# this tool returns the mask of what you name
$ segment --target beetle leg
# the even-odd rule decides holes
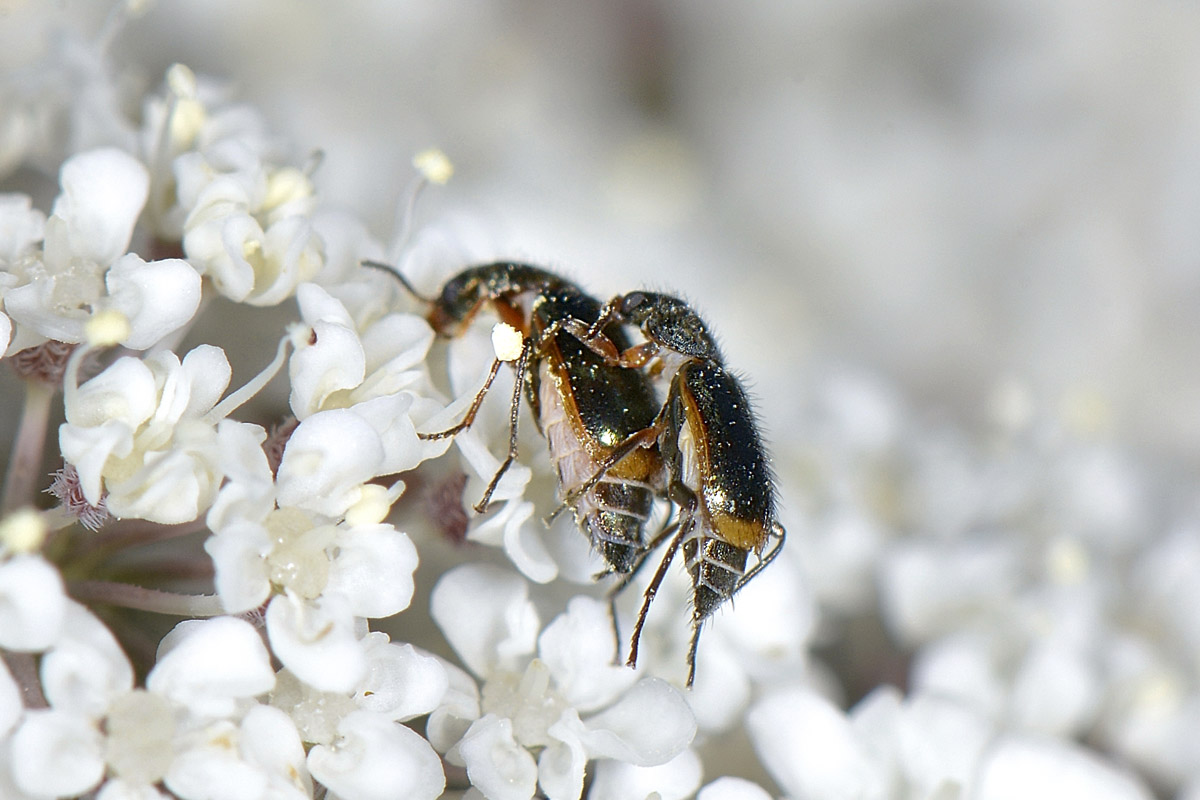
[[[422,433],[418,432],[418,438],[424,440],[434,440],[452,437],[465,430],[469,429],[473,423],[484,399],[496,377],[500,367],[503,362],[496,358],[493,362],[486,380],[481,388],[477,393],[462,421],[455,425],[442,431]]]
[[[640,637],[645,623],[649,608],[683,539],[690,533],[695,523],[694,517],[689,516],[686,520],[681,521],[678,531],[672,538],[663,556],[658,569],[643,596],[643,600],[631,638],[629,655],[626,664],[630,667],[636,667]]]
[[[774,546],[740,579],[732,591],[738,591],[776,558],[782,548],[786,538],[786,530],[776,521],[773,526],[772,538],[776,539]]]
[[[694,627],[687,658],[687,662],[689,669],[688,676],[685,684],[688,689],[692,688],[694,681],[696,670],[696,658],[698,650],[698,644],[703,622],[702,618],[694,621]]]
[[[651,542],[647,544],[644,551],[631,571],[621,577],[619,581],[607,591],[607,596],[609,603],[609,610],[616,647],[614,654],[614,665],[621,648],[621,638],[618,625],[616,606],[616,599],[628,586],[634,577],[646,562],[651,553],[679,528],[679,521],[672,522],[668,521]]]
[[[486,511],[491,497],[503,475],[515,460],[518,452],[518,426],[520,401],[533,340],[525,337],[516,365],[516,373],[510,409],[510,431],[508,455],[491,480],[482,498],[474,507],[475,512],[482,514]]]
[[[659,435],[659,423],[657,422],[652,426],[633,433],[615,447],[612,451],[600,464],[595,473],[580,486],[568,493],[560,504],[544,520],[548,526],[565,510],[574,507],[585,494],[597,485],[612,468],[637,449],[653,446]]]
[[[603,338],[602,333],[603,328],[615,319],[617,313],[617,309],[623,300],[623,296],[617,295],[604,304],[596,321],[591,324],[584,337],[581,337],[581,341],[587,343],[592,340]]]

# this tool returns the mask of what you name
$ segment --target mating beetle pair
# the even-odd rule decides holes
[[[702,320],[682,301],[665,295],[634,291],[603,305],[568,280],[527,264],[500,262],[465,269],[446,283],[436,298],[422,298],[403,277],[389,268],[412,294],[430,304],[428,318],[438,335],[457,337],[485,304],[523,336],[511,408],[509,453],[475,510],[482,512],[503,473],[516,457],[519,396],[523,385],[559,475],[560,511],[568,507],[612,572],[623,576],[614,591],[619,591],[662,541],[668,542],[661,563],[646,591],[632,636],[628,664],[635,666],[640,636],[650,605],[676,553],[682,548],[693,587],[693,631],[688,657],[688,687],[692,684],[702,622],[776,557],[786,534],[775,518],[773,479],[747,398],[739,381],[724,368],[722,356]],[[420,434],[424,438],[445,438],[469,428],[502,363],[498,358],[462,422],[444,431]],[[647,542],[645,530],[656,495],[674,504],[677,517]],[[670,380],[665,402],[657,401],[651,379],[654,374]],[[632,346],[624,326],[639,327],[646,341]],[[745,568],[751,550],[759,557],[755,566]]]

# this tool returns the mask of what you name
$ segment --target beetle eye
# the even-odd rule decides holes
[[[647,302],[647,298],[644,292],[636,291],[623,296],[622,305],[622,311],[626,313],[635,310]]]

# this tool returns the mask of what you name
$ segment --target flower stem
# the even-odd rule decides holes
[[[36,381],[26,381],[26,395],[20,425],[11,452],[0,509],[5,515],[23,506],[33,505],[35,489],[43,458],[51,403],[54,393],[53,386]]]
[[[42,692],[38,667],[34,654],[5,651],[1,655],[11,674],[21,691],[23,705],[28,709],[46,708],[48,705]]]
[[[73,557],[77,558],[94,553],[102,553],[106,556],[112,552],[191,535],[206,529],[205,520],[202,518],[181,524],[167,525],[136,519],[122,520],[85,539]]]
[[[176,616],[193,617],[206,617],[219,616],[225,613],[217,595],[187,595],[139,587],[128,584],[105,581],[84,580],[70,582],[69,595],[82,602],[92,602]]]

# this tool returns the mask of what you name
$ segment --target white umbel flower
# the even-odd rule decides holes
[[[39,651],[45,649],[58,640],[64,624],[68,602],[60,573],[39,555],[19,555],[0,563],[0,647],[14,651]]]
[[[275,676],[267,650],[258,632],[246,621],[230,617],[218,617],[214,619],[183,621],[160,643],[158,661],[145,680],[147,688],[186,708],[199,717],[225,717],[233,715],[239,701],[267,693],[273,688]]]
[[[200,279],[189,263],[174,258],[149,263],[126,250],[148,192],[148,174],[139,161],[120,150],[105,148],[78,154],[64,163],[61,173],[62,191],[44,228],[43,252],[28,253],[29,235],[34,227],[28,214],[26,223],[17,227],[26,233],[9,237],[10,244],[24,243],[22,258],[0,264],[9,274],[0,284],[5,312],[14,324],[9,353],[51,340],[73,343],[85,341],[85,326],[91,315],[106,308],[122,312],[130,321],[129,334],[121,342],[132,349],[146,349],[191,320],[200,302]],[[15,213],[12,208],[5,208],[6,215]]]
[[[313,748],[308,757],[308,766],[314,777],[344,800],[390,800],[401,797],[417,800],[433,800],[441,795],[445,787],[445,779],[440,759],[426,740],[407,728],[370,712],[358,711],[347,716],[338,726],[338,739],[330,745],[319,745]]]
[[[573,800],[581,795],[587,761],[607,758],[642,767],[660,766],[682,753],[696,733],[696,720],[681,693],[664,681],[654,678],[637,681],[636,672],[613,666],[614,646],[606,608],[593,598],[575,597],[538,639],[536,658],[531,635],[538,621],[528,597],[528,584],[514,572],[478,564],[459,567],[442,576],[431,599],[433,616],[466,664],[484,678],[479,716],[447,753],[447,760],[465,766],[472,781],[488,796],[509,798],[530,797],[538,786],[552,800]]]
[[[103,497],[110,513],[117,517],[135,517],[166,524],[195,520],[213,502],[221,479],[217,466],[216,421],[206,418],[230,381],[230,368],[222,350],[202,344],[180,361],[174,353],[162,350],[141,361],[131,357],[121,358],[66,397],[66,422],[60,428],[60,445],[64,458],[77,468],[87,502],[97,506]]]
[[[307,217],[311,211],[312,183],[294,168],[255,164],[241,172],[223,173],[203,155],[192,152],[179,157],[174,164],[183,197],[186,186],[203,186],[183,203],[192,206],[183,225],[183,247],[186,254],[200,266],[202,272],[211,277],[218,291],[232,300],[258,306],[276,305],[291,296],[299,284],[313,278],[323,265],[323,246]]]

